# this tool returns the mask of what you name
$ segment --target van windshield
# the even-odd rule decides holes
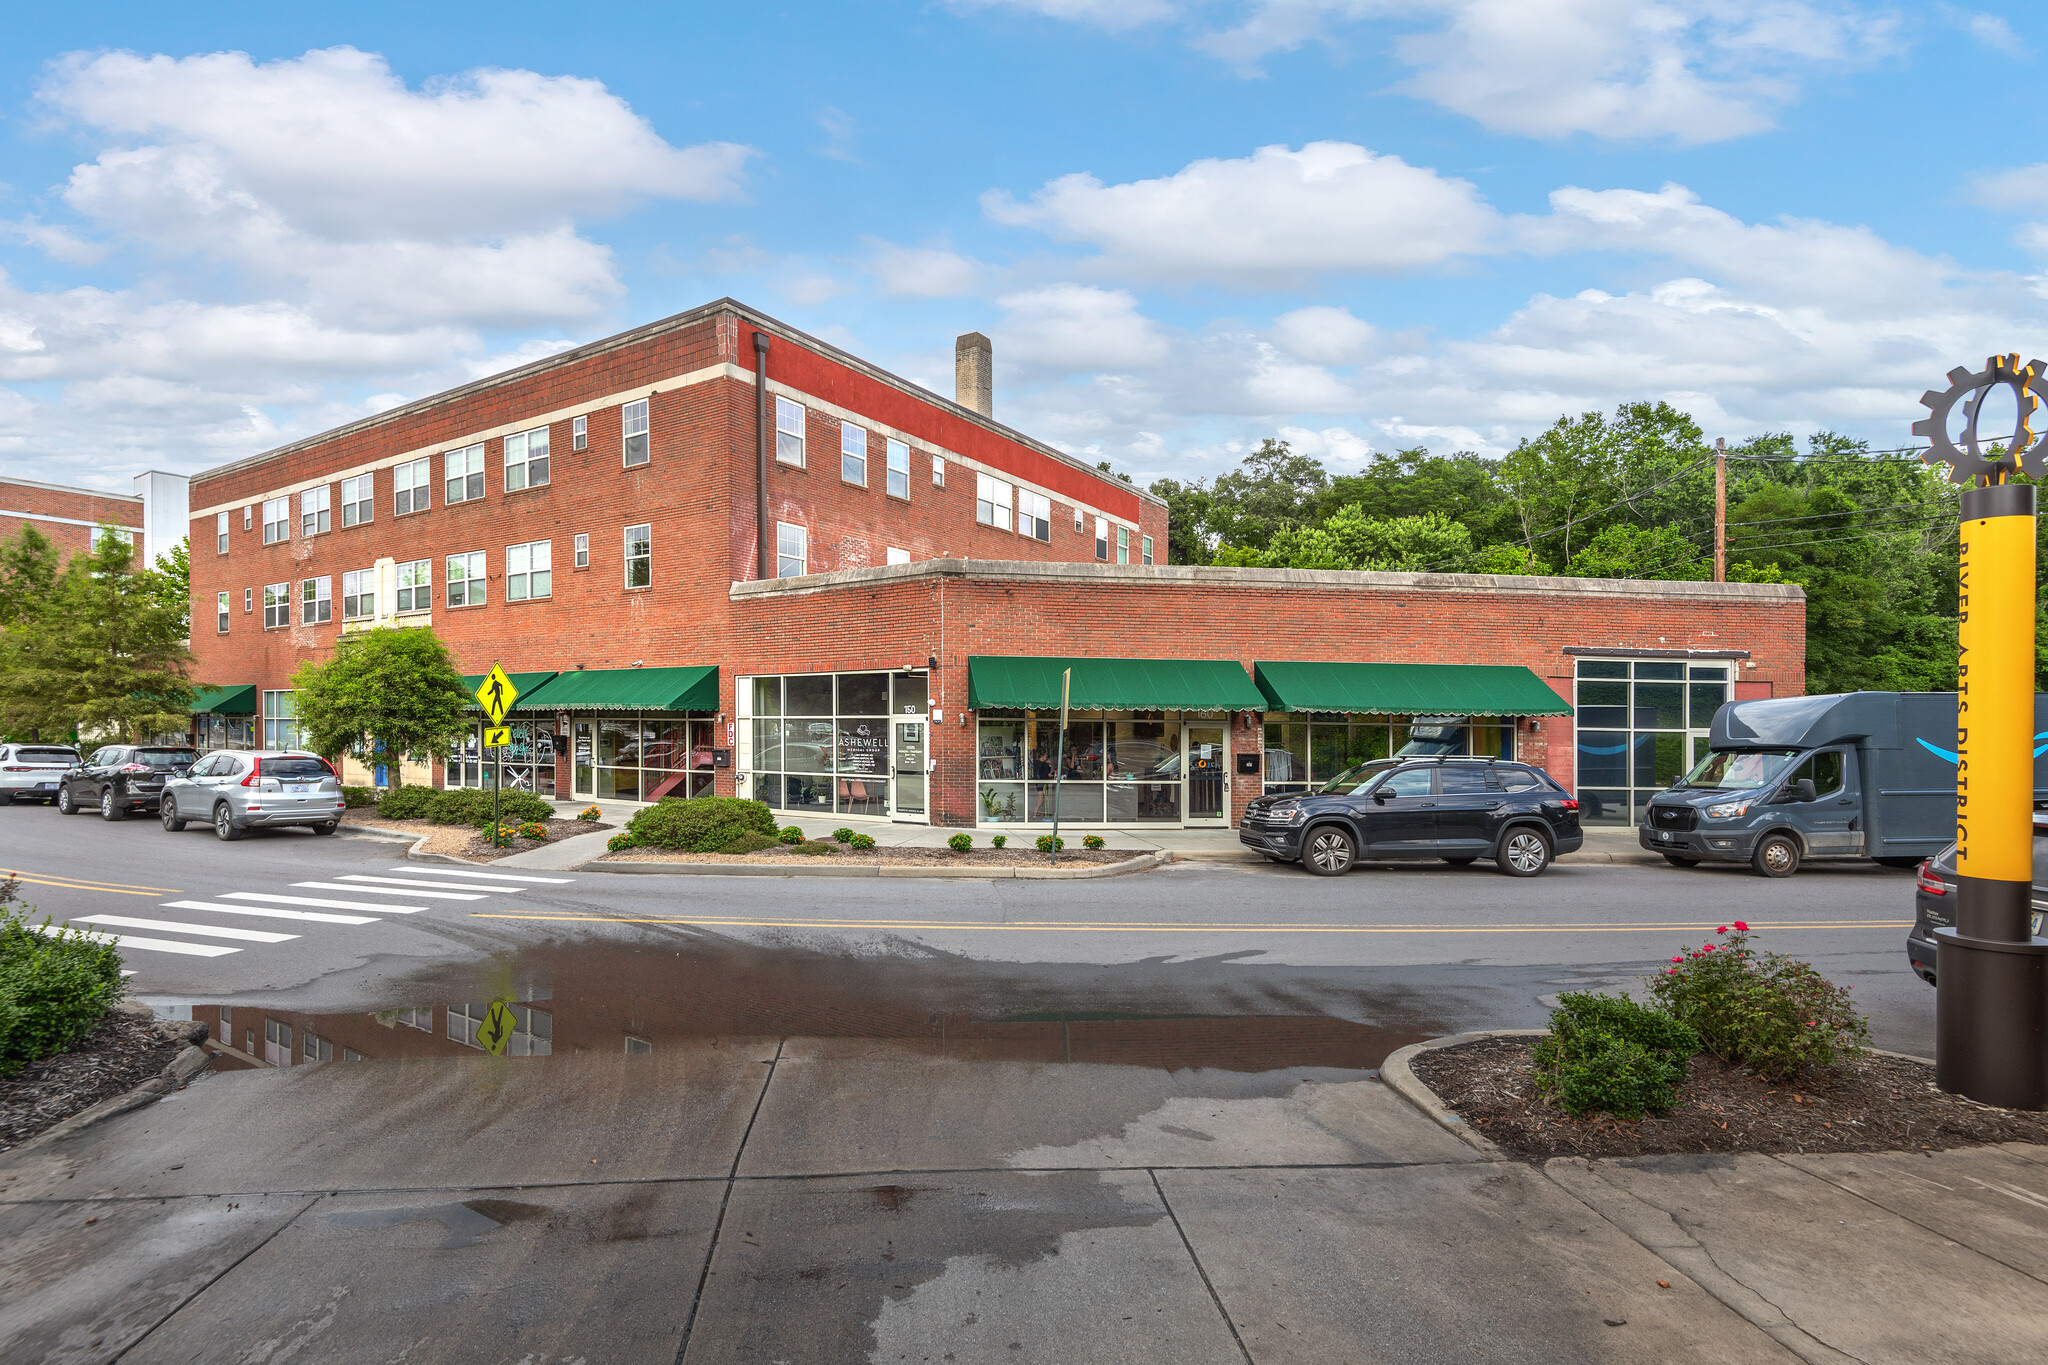
[[[1720,751],[1710,753],[1676,785],[1681,788],[1697,788],[1721,790],[1751,790],[1773,782],[1798,754],[1797,750],[1736,752]]]
[[[1393,759],[1379,759],[1351,766],[1317,789],[1317,794],[1351,795],[1361,791],[1381,774],[1392,768],[1400,766],[1400,761]]]

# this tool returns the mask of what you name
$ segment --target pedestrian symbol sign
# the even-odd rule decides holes
[[[476,699],[493,725],[501,724],[520,693],[500,665],[495,664],[475,693]]]
[[[508,747],[511,742],[511,732],[510,727],[489,726],[484,729],[483,742],[485,748],[499,748]]]
[[[516,1026],[516,1019],[512,1008],[506,1001],[492,1002],[476,1031],[476,1043],[493,1056],[504,1056],[508,1042]]]

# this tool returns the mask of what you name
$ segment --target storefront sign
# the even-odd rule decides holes
[[[842,773],[857,775],[881,775],[884,771],[887,744],[884,724],[865,722],[852,722],[843,726],[839,738],[838,770]]]

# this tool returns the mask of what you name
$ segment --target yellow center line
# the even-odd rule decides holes
[[[1695,926],[1647,925],[1387,925],[1296,924],[1275,925],[1172,923],[1141,924],[1073,922],[990,923],[890,920],[821,922],[779,919],[640,917],[469,912],[471,917],[537,921],[676,925],[683,926],[985,931],[1002,932],[1260,933],[1413,934],[1537,933],[1629,933],[1697,930]],[[1756,929],[1787,930],[1868,929],[1910,929],[1912,920],[1886,920],[1752,925]]]
[[[36,885],[43,885],[66,889],[102,891],[120,894],[149,895],[183,894],[180,890],[172,888],[145,887],[128,884],[107,883],[67,877],[62,874],[47,873],[39,874],[25,870],[0,868],[0,879],[11,877]]]

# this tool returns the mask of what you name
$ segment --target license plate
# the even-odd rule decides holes
[[[310,793],[313,789],[308,785],[301,784],[289,786],[287,789],[290,794],[297,795],[304,795]]]

